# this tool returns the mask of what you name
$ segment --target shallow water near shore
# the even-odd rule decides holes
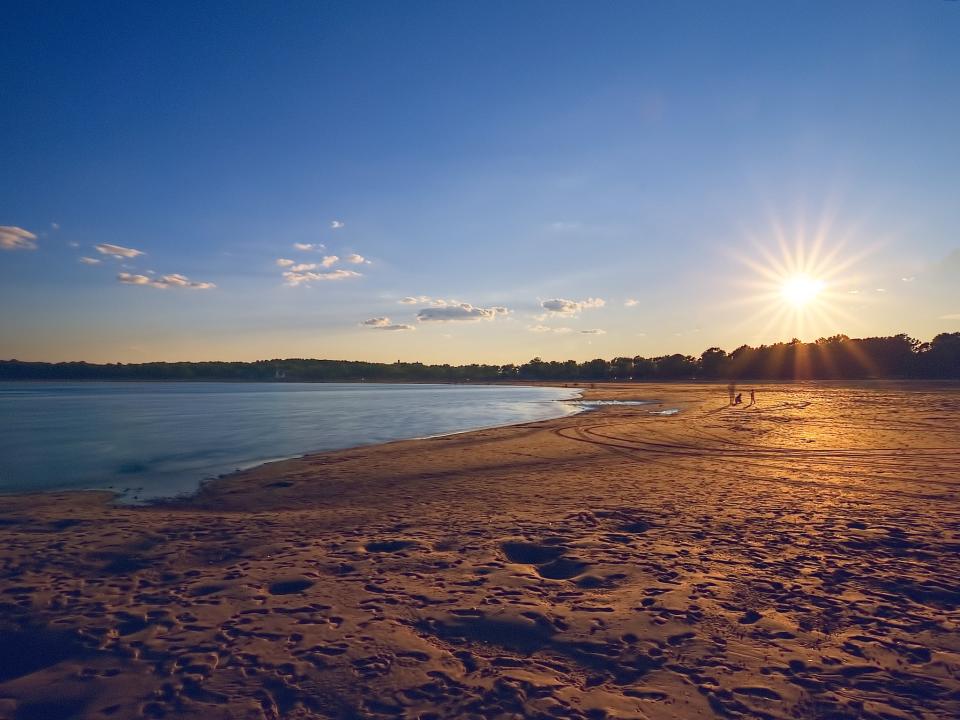
[[[578,390],[540,387],[393,384],[233,383],[48,383],[0,382],[0,422],[6,430],[0,436],[0,492],[47,491],[69,489],[106,489],[116,491],[128,502],[192,493],[204,479],[269,461],[315,452],[561,417],[580,410],[575,404],[562,401],[577,398]]]

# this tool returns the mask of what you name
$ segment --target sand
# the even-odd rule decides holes
[[[757,406],[729,408],[723,385],[605,386],[589,392],[596,398],[657,398],[679,415],[651,415],[647,406],[611,406],[572,417],[434,439],[393,443],[279,462],[217,481],[188,501],[143,508],[113,506],[103,493],[0,497],[0,718],[713,718],[944,718],[960,716],[960,394],[957,385],[759,386]]]

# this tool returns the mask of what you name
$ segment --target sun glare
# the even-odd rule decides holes
[[[752,309],[741,317],[742,326],[749,329],[757,342],[795,338],[810,340],[840,332],[856,325],[857,316],[848,311],[852,305],[861,307],[869,300],[854,291],[868,281],[853,269],[872,249],[868,246],[861,247],[859,252],[850,255],[845,249],[858,238],[851,230],[834,228],[829,214],[824,214],[813,231],[805,231],[804,222],[789,230],[775,219],[760,232],[747,234],[748,248],[734,252],[749,272],[733,279],[739,290],[732,305]]]
[[[824,288],[825,284],[822,280],[817,279],[805,274],[798,274],[786,279],[781,288],[781,293],[785,301],[795,308],[802,308],[814,301]]]

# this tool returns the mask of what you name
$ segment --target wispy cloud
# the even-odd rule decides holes
[[[311,272],[313,271],[301,272],[289,271],[282,273],[287,285],[292,286],[307,285],[315,281],[327,281],[340,280],[357,277],[361,277],[361,274],[353,271],[342,269],[323,272]]]
[[[293,243],[294,249],[307,252],[312,251],[322,251],[326,249],[324,244],[318,243]]]
[[[422,295],[420,296],[409,296],[402,298],[398,301],[401,304],[413,305],[414,304],[427,304],[433,302],[433,299],[428,296]]]
[[[566,327],[552,327],[541,324],[529,326],[528,325],[527,330],[535,333],[545,333],[564,334],[572,332],[572,328]]]
[[[346,256],[346,261],[353,264],[370,264],[369,260],[358,254],[353,253]]]
[[[901,278],[902,282],[909,283],[914,281],[916,277],[912,276],[908,276],[910,277],[903,277]]]
[[[50,226],[53,231],[56,231],[60,229],[60,224],[56,222],[52,222],[51,221]]]
[[[101,264],[102,261],[100,259],[88,257],[84,256],[79,258],[78,262],[82,264],[89,265],[94,265]]]
[[[549,229],[558,232],[568,232],[578,230],[582,228],[583,224],[579,222],[561,221],[556,221],[549,224]]]
[[[117,275],[118,281],[125,284],[154,287],[159,289],[178,288],[205,290],[216,288],[215,283],[193,281],[181,274],[171,274],[162,276],[158,279],[147,275],[122,272]]]
[[[143,251],[107,243],[101,243],[94,246],[99,253],[113,257],[117,259],[132,258],[145,254]]]
[[[960,320],[960,313],[951,313],[953,314],[948,314],[940,316],[940,319],[947,320]]]
[[[637,299],[629,298],[628,299],[624,301],[624,306],[627,307],[633,307],[639,304],[639,302]]]
[[[290,267],[296,264],[296,261],[286,258],[278,258],[275,262],[277,266],[282,267]]]
[[[467,303],[449,304],[436,305],[420,310],[417,315],[418,322],[446,322],[492,320],[499,316],[509,314],[509,310],[504,307],[493,307],[487,308],[477,307]]]
[[[33,233],[22,228],[14,226],[0,226],[0,249],[5,250],[34,250],[38,248],[36,242],[37,236]]]
[[[392,323],[389,317],[378,317],[369,319],[360,323],[361,326],[379,330],[395,331],[416,330],[415,326],[407,324],[398,324]]]
[[[593,335],[601,335],[606,334],[606,331],[602,329],[585,329],[585,330],[578,331],[582,334]]]
[[[345,223],[339,220],[333,220],[330,225],[331,229],[335,230],[343,228],[345,225]]]
[[[582,310],[587,309],[599,308],[605,306],[605,301],[600,298],[590,298],[580,301],[576,301],[559,298],[546,300],[541,302],[541,307],[551,313],[569,316],[575,315]]]
[[[323,256],[320,264],[324,267],[327,268],[331,267],[339,261],[339,257],[335,255]]]

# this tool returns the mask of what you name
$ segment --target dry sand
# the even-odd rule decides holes
[[[650,415],[648,407],[614,406],[552,421],[324,454],[274,464],[217,481],[189,502],[148,508],[113,507],[102,493],[0,497],[0,718],[460,718],[530,717],[541,718],[944,718],[960,716],[960,388],[949,385],[835,387],[807,385],[760,386],[756,408],[728,408],[722,385],[600,387],[594,397],[656,398],[684,410],[676,417]]]

